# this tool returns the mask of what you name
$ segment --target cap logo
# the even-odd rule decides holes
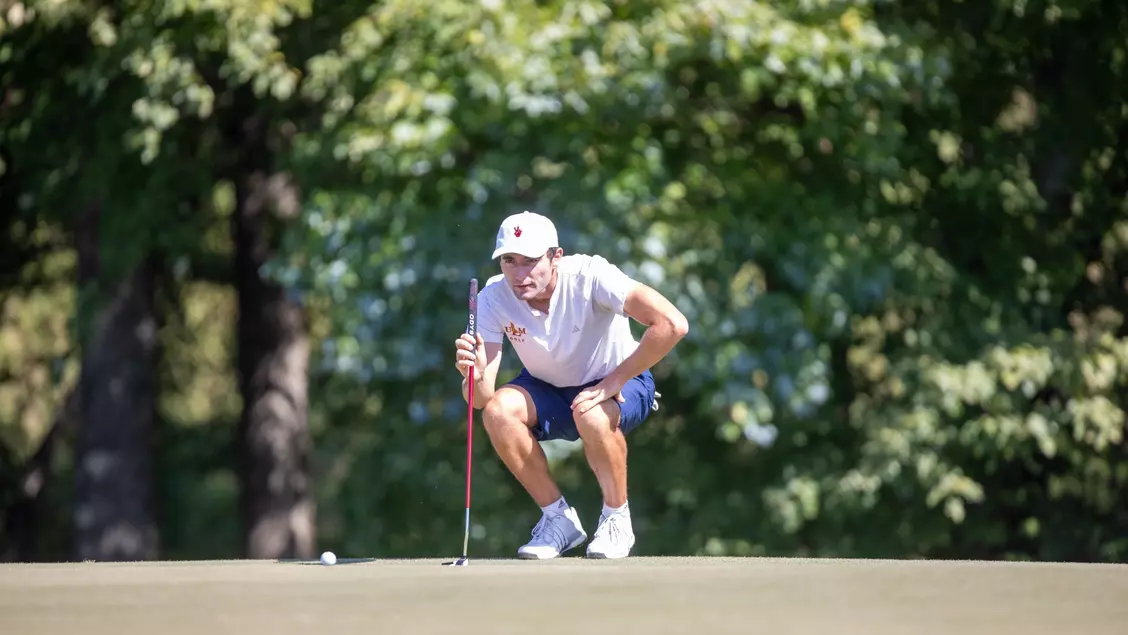
[[[514,236],[519,238],[522,234],[522,229],[518,226],[517,225],[514,229]]]

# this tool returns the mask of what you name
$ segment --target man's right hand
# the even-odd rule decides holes
[[[464,378],[468,377],[471,366],[475,368],[475,381],[481,381],[484,375],[487,363],[487,359],[484,340],[480,334],[476,334],[476,347],[475,341],[470,334],[464,333],[456,340],[456,367]]]

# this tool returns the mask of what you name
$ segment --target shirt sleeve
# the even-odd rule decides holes
[[[483,288],[478,295],[478,311],[476,317],[477,324],[476,329],[485,342],[496,343],[503,343],[503,335],[502,330],[495,307],[492,303],[486,288]]]
[[[626,298],[629,292],[637,283],[617,266],[611,263],[602,257],[593,256],[588,267],[592,281],[592,298],[596,304],[613,312],[625,315],[624,308]]]

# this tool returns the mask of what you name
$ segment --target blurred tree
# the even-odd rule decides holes
[[[4,144],[20,210],[36,210],[37,224],[25,218],[28,226],[68,223],[79,253],[78,280],[84,287],[78,305],[78,344],[83,348],[75,452],[76,469],[73,547],[74,557],[100,559],[134,559],[154,556],[158,545],[153,511],[151,457],[148,444],[153,422],[156,387],[152,380],[157,355],[156,332],[154,244],[148,240],[127,240],[124,236],[146,235],[145,216],[131,215],[120,194],[136,187],[137,170],[116,171],[121,152],[109,149],[120,142],[129,113],[97,117],[129,94],[129,88],[111,78],[98,82],[96,47],[80,20],[73,19],[83,9],[78,3],[47,6],[16,4],[5,13],[5,120],[19,124],[4,126]],[[99,119],[99,126],[85,127],[69,125],[81,116]]]
[[[285,101],[296,75],[278,56],[274,29],[309,11],[308,3],[279,3],[264,13],[258,4],[244,2],[207,6],[174,2],[142,7],[109,7],[80,2],[17,2],[3,17],[6,94],[4,117],[13,122],[0,141],[11,160],[15,197],[26,210],[65,223],[85,250],[82,255],[80,328],[84,334],[83,423],[80,434],[77,515],[80,530],[88,521],[89,502],[98,497],[88,477],[102,456],[97,443],[119,448],[137,497],[114,493],[122,508],[106,507],[105,526],[117,521],[139,526],[141,516],[150,517],[149,437],[156,400],[156,319],[163,306],[154,294],[155,276],[168,276],[166,287],[196,277],[225,276],[241,295],[240,373],[245,413],[234,443],[244,449],[248,553],[261,557],[312,554],[314,516],[308,492],[304,322],[300,311],[277,287],[260,279],[260,267],[274,241],[266,215],[278,208],[265,200],[276,180],[266,145],[282,122],[269,107],[272,100]],[[236,184],[238,211],[231,227],[236,247],[224,267],[202,240],[214,218],[205,213],[217,181]],[[152,527],[146,527],[133,555],[152,556],[155,543]],[[122,412],[129,412],[137,425],[117,425]],[[102,211],[83,222],[79,210]],[[276,471],[288,473],[279,487]],[[97,122],[87,126],[69,125],[76,121]],[[80,531],[81,544],[93,540]]]
[[[228,144],[239,156],[232,168],[236,203],[232,218],[235,284],[239,297],[238,362],[243,407],[238,436],[246,556],[251,558],[312,557],[316,555],[316,520],[310,469],[312,447],[308,423],[308,367],[309,346],[305,310],[282,286],[263,278],[261,271],[272,255],[280,225],[298,215],[300,203],[297,187],[286,173],[275,170],[270,145],[272,121],[255,110],[254,95],[246,88],[237,90],[232,109]]]
[[[157,271],[154,261],[139,262],[133,272],[123,277],[107,275],[102,264],[108,244],[100,228],[101,204],[92,204],[80,219],[76,231],[79,285],[83,292],[80,344],[83,350],[78,402],[79,417],[75,454],[74,554],[78,559],[100,561],[153,559],[159,551],[153,495],[152,437],[158,386],[154,380],[158,354],[156,301]]]
[[[0,561],[36,560],[56,553],[59,546],[67,544],[67,532],[59,530],[59,509],[66,515],[65,496],[60,497],[59,464],[65,464],[77,419],[77,393],[74,386],[78,373],[76,355],[67,329],[73,304],[74,266],[72,250],[62,243],[61,233],[30,214],[13,214],[7,217],[12,223],[6,237],[14,247],[8,254],[12,268],[0,281]],[[2,186],[7,196],[17,197],[18,188]]]

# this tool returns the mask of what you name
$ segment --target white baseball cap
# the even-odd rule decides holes
[[[550,248],[559,247],[559,242],[556,229],[551,220],[539,214],[526,211],[507,217],[500,226],[496,238],[492,260],[506,253],[514,253],[533,258],[543,256]]]

